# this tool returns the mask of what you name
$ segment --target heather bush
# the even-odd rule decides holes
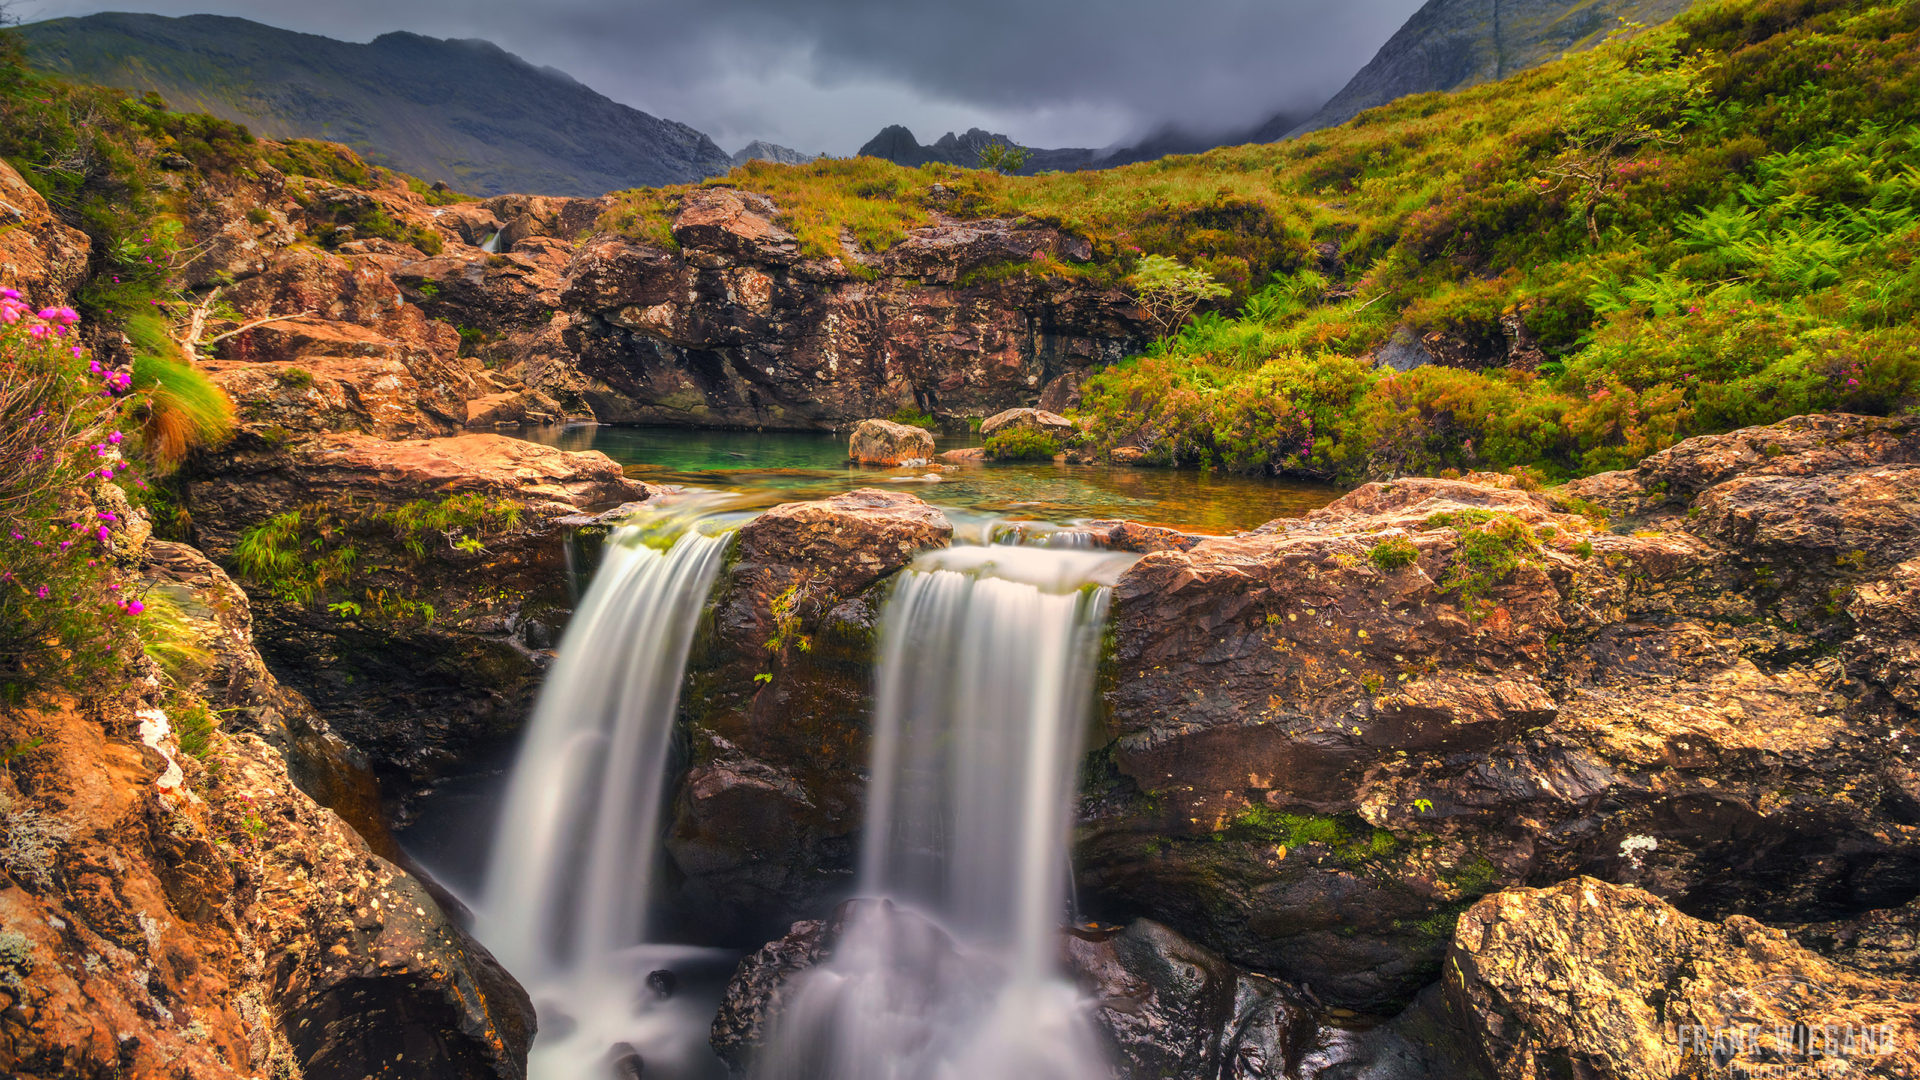
[[[145,609],[113,576],[115,511],[98,510],[89,492],[124,475],[130,466],[121,452],[125,439],[118,427],[131,390],[131,373],[106,371],[78,344],[73,309],[30,310],[12,290],[0,291],[0,524],[0,646],[0,699],[17,704],[35,687],[89,685],[131,660],[139,648],[125,621]]]

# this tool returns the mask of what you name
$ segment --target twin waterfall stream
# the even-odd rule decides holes
[[[899,575],[881,618],[871,776],[857,887],[830,959],[787,990],[753,1074],[765,1080],[1083,1080],[1107,1076],[1075,989],[1057,974],[1058,928],[1068,915],[1070,811],[1110,584],[1135,557],[1103,551],[1001,545],[959,546],[926,554]],[[647,1078],[721,1075],[705,1042],[711,1010],[649,992],[648,972],[715,958],[716,950],[646,943],[651,880],[661,858],[662,809],[672,784],[672,735],[689,649],[739,516],[685,504],[617,529],[561,646],[515,763],[478,913],[478,936],[533,994],[541,1025],[529,1065],[533,1080],[599,1080],[623,1054],[638,1054]]]

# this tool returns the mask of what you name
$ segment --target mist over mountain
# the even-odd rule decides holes
[[[699,130],[617,103],[556,70],[534,66],[491,43],[389,32],[364,45],[283,30],[244,19],[215,16],[168,17],[132,14],[102,14],[35,23],[20,29],[35,64],[88,81],[159,94],[174,108],[205,111],[244,124],[266,138],[311,137],[343,142],[380,164],[482,196],[510,192],[591,196],[622,188],[683,182],[727,172],[734,160]]]
[[[1520,0],[1429,0],[1331,100],[1304,123],[1276,134],[1275,138],[1338,125],[1367,109],[1416,93],[1449,90],[1496,80],[1593,45],[1627,21],[1650,25],[1664,22],[1690,6],[1692,0]]]

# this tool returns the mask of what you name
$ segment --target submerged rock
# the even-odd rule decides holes
[[[934,441],[931,433],[919,427],[875,419],[868,419],[860,422],[852,433],[849,444],[849,457],[854,463],[893,466],[927,462],[934,456]]]

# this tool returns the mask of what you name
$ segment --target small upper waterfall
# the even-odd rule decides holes
[[[480,246],[482,252],[490,255],[498,254],[503,234],[501,231],[493,231],[483,240]]]
[[[856,906],[828,964],[803,975],[758,1062],[764,1080],[943,1080],[1077,1080],[1107,1075],[1087,1035],[1077,994],[1056,973],[1057,929],[1065,917],[1070,809],[1110,584],[1133,555],[1027,547],[955,547],[923,556],[902,576],[882,618],[871,789],[859,895],[888,901]]]
[[[561,642],[558,658],[544,685],[514,766],[478,914],[478,935],[536,999],[541,1028],[529,1067],[532,1076],[560,1080],[605,1075],[610,1048],[625,1043],[646,1047],[650,1077],[656,1060],[698,1055],[704,1047],[661,1046],[677,1032],[700,1031],[700,1021],[672,1015],[677,1003],[643,1001],[649,971],[683,958],[688,950],[642,946],[652,871],[656,865],[675,711],[697,622],[732,535],[711,513],[715,500],[682,499],[662,509],[650,509],[610,534],[603,560]]]

